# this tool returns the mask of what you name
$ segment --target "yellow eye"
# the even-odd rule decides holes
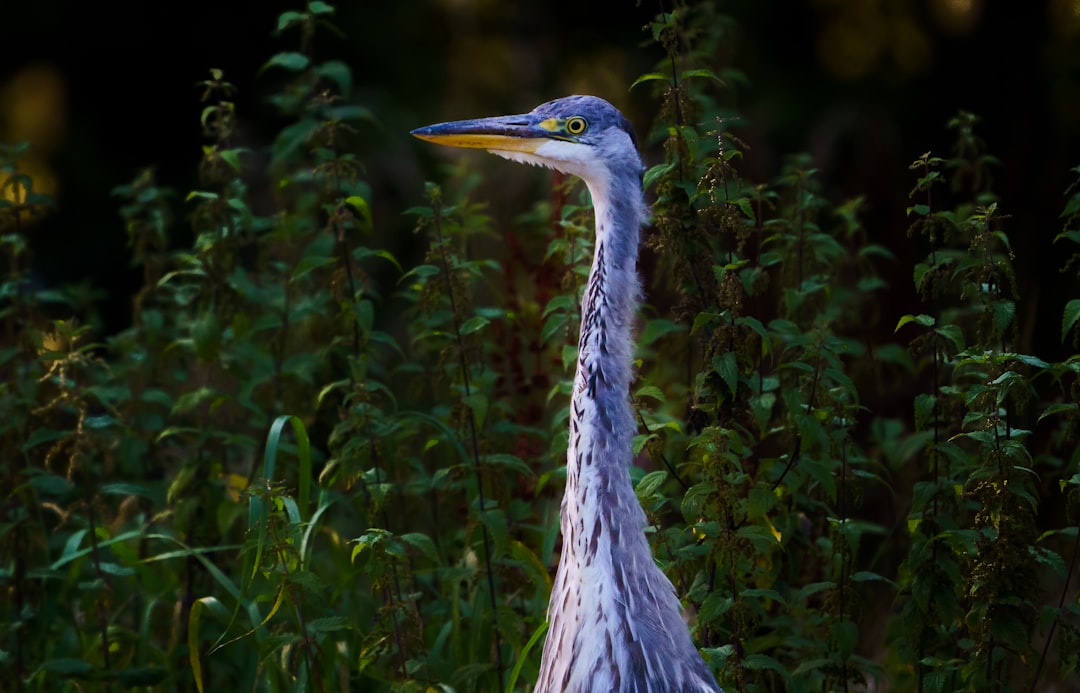
[[[587,128],[587,121],[582,117],[578,116],[574,116],[566,120],[565,124],[565,128],[568,133],[572,135],[581,135]]]

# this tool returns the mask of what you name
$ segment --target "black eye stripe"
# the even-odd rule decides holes
[[[566,130],[569,134],[578,135],[584,132],[587,127],[587,121],[582,117],[578,116],[574,116],[567,119],[565,125]]]

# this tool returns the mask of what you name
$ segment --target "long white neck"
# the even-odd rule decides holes
[[[633,327],[640,298],[640,285],[636,269],[640,229],[646,211],[639,179],[610,181],[604,177],[587,181],[596,211],[595,258],[583,296],[579,352],[571,404],[566,487],[561,509],[562,553],[549,605],[549,627],[535,693],[646,692],[710,692],[719,690],[691,640],[672,585],[655,564],[644,531],[647,521],[631,485],[632,438],[637,428],[629,399],[634,344]],[[637,191],[627,199],[611,195],[612,190]]]
[[[582,318],[577,365],[571,402],[570,435],[567,463],[567,482],[561,518],[564,542],[578,558],[588,558],[601,538],[598,526],[606,521],[598,516],[604,504],[601,494],[628,494],[635,517],[626,519],[641,527],[644,521],[634,497],[628,473],[632,455],[632,438],[636,428],[629,400],[634,345],[633,330],[641,293],[637,270],[639,236],[645,210],[639,181],[623,182],[620,188],[638,191],[635,199],[621,199],[610,196],[611,180],[589,181],[595,212],[596,234],[593,263],[582,300]]]

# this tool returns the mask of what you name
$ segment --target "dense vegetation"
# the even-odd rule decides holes
[[[268,58],[265,70],[282,78],[272,103],[286,124],[265,151],[239,145],[233,77],[211,69],[201,91],[204,147],[197,189],[177,196],[148,169],[115,190],[133,261],[144,273],[128,329],[112,336],[95,333],[82,295],[33,283],[26,234],[51,205],[18,166],[25,144],[0,149],[0,246],[8,269],[1,290],[0,391],[3,511],[0,517],[0,655],[5,689],[527,691],[536,674],[554,558],[580,295],[591,257],[591,209],[579,183],[564,178],[509,231],[495,230],[465,165],[416,194],[412,216],[423,260],[410,264],[376,245],[363,159],[351,145],[357,123],[375,118],[354,96],[349,65],[312,58],[311,41],[335,9],[318,0],[279,18],[278,29],[291,47]],[[772,180],[747,180],[734,85],[745,79],[715,46],[734,27],[708,2],[657,15],[649,30],[666,57],[631,87],[652,92],[659,115],[644,139],[662,143],[666,158],[645,176],[655,215],[642,256],[648,291],[639,331],[635,482],[650,521],[654,553],[685,599],[692,629],[718,679],[729,691],[912,690],[1049,690],[1076,685],[1080,660],[1080,613],[1075,582],[1080,517],[1080,352],[1058,361],[1016,350],[1025,302],[1014,276],[1009,203],[993,193],[995,159],[979,136],[979,118],[961,111],[946,125],[955,145],[911,161],[908,215],[919,313],[896,314],[882,269],[899,261],[860,221],[866,199],[829,199],[808,155],[792,154]],[[1080,188],[1063,191],[1062,230],[1053,246],[1061,271],[1080,276]],[[1060,339],[1080,345],[1079,297],[1065,303]],[[195,242],[177,248],[180,220],[189,218]]]

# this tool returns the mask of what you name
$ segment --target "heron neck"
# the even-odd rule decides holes
[[[572,397],[566,497],[563,508],[564,533],[570,525],[594,519],[604,497],[611,501],[610,493],[619,496],[618,506],[630,504],[638,511],[628,473],[632,455],[632,439],[636,428],[628,394],[632,375],[633,329],[640,298],[637,264],[640,228],[646,214],[640,180],[629,176],[627,180],[587,181],[595,210],[596,236],[593,263],[583,297],[578,359]],[[579,551],[595,550],[587,538],[575,533]]]

